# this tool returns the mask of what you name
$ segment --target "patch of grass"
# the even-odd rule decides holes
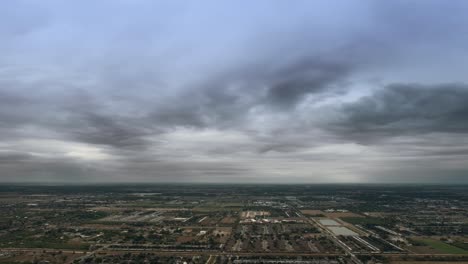
[[[425,239],[413,239],[415,240],[433,248],[441,252],[441,253],[450,254],[468,254],[468,251],[464,249],[448,244],[438,240],[423,238]]]
[[[453,245],[459,248],[466,250],[468,250],[468,243],[459,242],[455,242],[454,244],[453,242]]]
[[[72,244],[56,242],[36,241],[23,241],[25,242],[9,244],[8,246],[10,247],[25,248],[39,248],[58,249],[79,250],[88,250],[90,245],[86,244]]]
[[[35,233],[26,231],[18,231],[9,233],[0,237],[0,248],[5,247],[30,248],[43,248],[64,249],[68,249],[85,250],[89,248],[89,245],[84,243],[78,244],[70,244],[65,241],[63,241],[58,238],[59,234],[55,233],[50,233],[45,235],[41,237],[34,237]]]

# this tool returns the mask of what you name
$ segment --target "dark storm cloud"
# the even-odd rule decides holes
[[[287,113],[308,96],[343,90],[341,85],[351,71],[350,62],[336,60],[332,61],[319,58],[313,58],[305,59],[301,57],[292,59],[284,65],[269,65],[261,63],[234,67],[226,70],[202,82],[190,84],[187,89],[152,106],[147,106],[151,111],[145,118],[141,119],[141,123],[151,123],[163,130],[175,127],[211,128],[225,129],[230,128],[242,129],[251,110],[255,108],[267,108],[272,113]]]
[[[441,150],[437,150],[435,151],[422,153],[422,155],[435,156],[439,156],[446,157],[450,158],[450,156],[468,156],[468,148],[466,149],[453,149]],[[456,145],[455,147],[452,148],[456,148]]]
[[[18,92],[9,92],[8,94],[2,93],[1,101],[0,126],[2,130],[0,138],[4,140],[16,138],[27,138],[33,135],[22,135],[23,131],[25,127],[32,127],[40,130],[53,130],[53,136],[93,144],[100,144],[112,146],[117,148],[121,147],[142,146],[146,143],[141,137],[145,135],[145,128],[143,124],[138,124],[134,126],[135,121],[130,121],[125,118],[121,117],[116,113],[100,113],[103,108],[87,100],[78,93],[74,93],[58,98],[56,94],[47,94],[46,96],[34,98],[32,97],[27,98],[25,95]],[[40,132],[31,132],[37,137],[52,137],[45,135],[41,135]]]
[[[259,153],[266,153],[271,151],[280,152],[292,152],[305,147],[304,143],[296,142],[280,142],[276,143],[272,142],[274,143],[269,143],[264,145],[259,148]]]
[[[22,161],[26,161],[30,160],[33,156],[32,155],[28,153],[14,152],[0,152],[0,163],[8,163]]]
[[[2,182],[36,182],[40,183],[47,182],[68,182],[72,179],[73,182],[81,182],[85,181],[92,182],[94,178],[100,175],[104,176],[106,174],[105,170],[99,170],[100,165],[88,162],[85,164],[76,160],[62,157],[58,158],[49,158],[34,156],[27,154],[16,153],[8,156],[0,154],[0,163],[1,175],[3,178]]]
[[[183,92],[175,97],[168,98],[166,101],[154,106],[146,121],[152,122],[163,129],[175,127],[192,127],[196,128],[213,127],[217,126],[221,127],[225,124],[234,122],[247,111],[252,105],[246,105],[245,102],[241,102],[241,98],[242,94],[237,91],[229,91],[228,87],[229,83],[220,81],[215,83],[211,82],[202,84],[194,90],[192,89]]]
[[[19,94],[0,90],[0,105],[4,106],[11,106],[9,107],[16,105],[23,105],[27,103],[29,101],[28,98],[23,95],[21,95]]]
[[[117,148],[134,147],[141,147],[148,143],[142,137],[146,134],[142,125],[135,127],[133,126],[125,120],[120,120],[116,117],[105,116],[94,113],[84,113],[75,119],[71,119],[70,122],[78,122],[80,128],[78,129],[70,131],[74,139],[79,140],[77,141],[93,144],[100,144],[112,146]]]
[[[331,86],[337,84],[345,78],[350,71],[349,66],[343,63],[331,62],[325,62],[318,59],[310,59],[308,60],[300,61],[274,72],[269,76],[271,80],[267,80],[268,86],[266,100],[268,104],[275,105],[282,107],[289,107],[293,106],[306,96],[313,93],[323,92],[324,90],[332,88]]]
[[[24,107],[29,101],[25,96],[0,90],[0,127],[6,127],[6,128],[18,125],[19,124],[31,121],[30,117],[20,114],[16,112],[16,108]]]
[[[468,133],[468,84],[455,83],[432,85],[410,84],[392,84],[378,90],[354,102],[344,105],[342,109],[344,117],[333,129],[345,136],[355,137],[365,141],[389,136],[421,134],[438,132],[445,133]]]

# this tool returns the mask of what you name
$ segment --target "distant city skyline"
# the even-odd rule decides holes
[[[468,183],[468,1],[462,1],[223,1],[4,1],[0,3],[0,182],[49,183],[197,182],[230,183]]]

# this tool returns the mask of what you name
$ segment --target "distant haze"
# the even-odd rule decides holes
[[[397,1],[352,0],[348,1],[138,1],[91,0],[75,1],[0,1],[0,182],[72,183],[118,182],[312,183],[468,183],[468,1]]]

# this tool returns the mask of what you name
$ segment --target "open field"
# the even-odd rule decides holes
[[[307,209],[309,210],[301,210],[301,214],[302,212],[303,214],[311,216],[324,215],[324,212],[320,210],[311,210]]]
[[[365,217],[365,216],[351,212],[325,212],[324,215],[329,218],[358,218]]]
[[[425,238],[416,238],[418,239],[414,239],[414,240],[424,244],[436,250],[441,253],[448,254],[468,254],[468,251],[458,247],[437,240]]]

